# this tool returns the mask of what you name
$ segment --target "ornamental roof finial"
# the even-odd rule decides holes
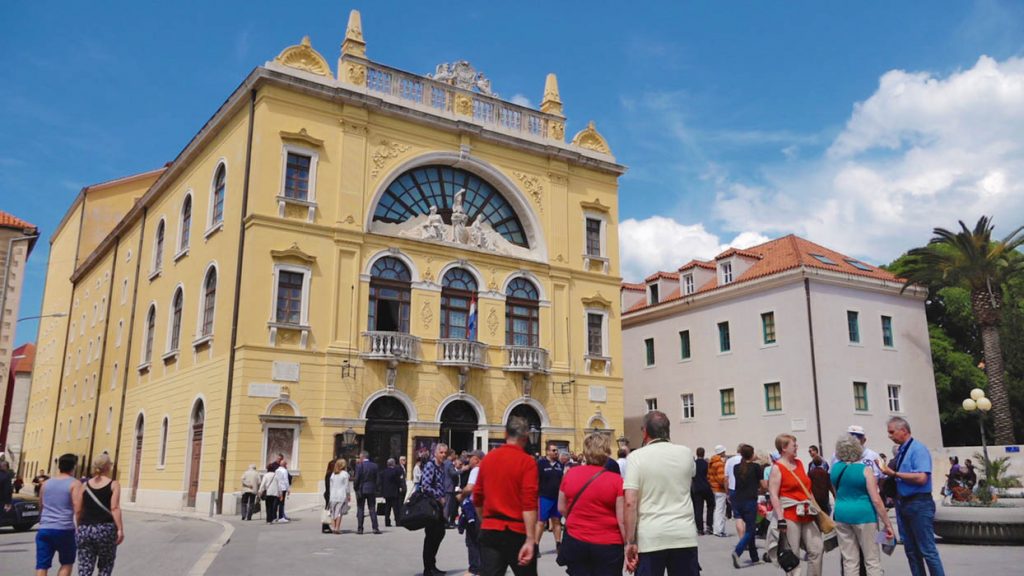
[[[560,97],[556,74],[550,72],[546,78],[544,91],[540,109],[542,112],[564,117],[562,102]]]
[[[354,9],[350,12],[345,36],[341,50],[343,55],[349,55],[366,58],[366,44],[363,37],[360,12]]]

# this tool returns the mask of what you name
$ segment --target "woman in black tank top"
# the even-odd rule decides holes
[[[123,523],[119,504],[120,490],[119,484],[110,478],[113,463],[105,452],[94,460],[92,468],[93,476],[74,493],[75,507],[78,512],[78,526],[76,536],[78,552],[79,576],[92,576],[94,568],[98,570],[99,576],[109,576],[113,570],[117,547],[123,540]]]

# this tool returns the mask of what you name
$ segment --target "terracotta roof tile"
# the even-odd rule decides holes
[[[662,278],[674,280],[678,280],[678,273],[672,272],[659,271],[650,275],[644,279],[644,282],[650,282],[657,279]]]
[[[621,285],[621,290],[634,291],[640,291],[642,292],[646,290],[645,284],[630,283],[624,282]]]
[[[699,267],[713,270],[716,269],[716,264],[712,262],[699,260],[694,259],[685,264],[677,270],[681,272],[695,267]]]
[[[12,214],[0,210],[0,227],[22,229],[36,229],[36,226],[12,215]]]
[[[732,247],[721,253],[715,257],[715,260],[725,259],[734,255],[738,255],[756,259],[759,259],[763,256],[749,249],[739,249]]]
[[[887,271],[860,261],[795,235],[788,235],[735,253],[748,254],[759,259],[735,279],[730,285],[737,284],[781,273],[801,267],[831,271],[856,276],[894,282],[901,282],[899,278]],[[630,313],[683,298],[676,290],[657,304],[649,305],[644,301],[628,309],[625,313]],[[720,287],[717,276],[696,289],[696,294],[707,293]],[[822,256],[836,264],[827,264],[813,255]],[[680,269],[691,267],[700,261],[693,260]],[[867,270],[861,269],[850,263],[855,262]]]
[[[36,348],[34,344],[28,343],[15,349],[12,354],[11,369],[11,373],[31,372],[34,364],[35,354]]]

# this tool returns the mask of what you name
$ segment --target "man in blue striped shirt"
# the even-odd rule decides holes
[[[449,448],[446,444],[440,443],[435,448],[434,457],[423,466],[419,490],[424,494],[436,499],[440,505],[440,509],[444,510],[446,496],[444,462]],[[443,576],[446,572],[437,568],[436,563],[436,555],[445,535],[445,524],[443,520],[426,526],[422,555],[424,569],[423,576]]]

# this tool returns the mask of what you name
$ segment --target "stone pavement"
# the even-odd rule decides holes
[[[123,509],[126,537],[124,542],[119,548],[114,574],[143,574],[147,576],[181,576],[188,574],[210,545],[224,533],[224,527],[216,523],[192,518],[139,512]],[[1,528],[0,533],[0,576],[25,575],[33,574],[35,565],[35,530],[17,534],[8,528]],[[57,558],[50,573],[56,574]]]
[[[411,532],[401,528],[385,528],[381,519],[382,535],[371,535],[367,517],[365,535],[356,535],[355,510],[343,519],[343,535],[321,535],[318,510],[289,511],[292,522],[284,525],[268,525],[262,521],[242,522],[236,518],[228,519],[236,528],[231,539],[207,571],[207,576],[229,576],[260,571],[276,574],[362,574],[386,576],[395,575],[411,576],[421,573],[422,531]],[[995,575],[1019,574],[1024,562],[1024,547],[975,547],[946,544],[938,546],[948,575],[979,573]],[[726,575],[739,572],[732,567],[729,554],[736,539],[705,536],[699,542],[703,575]],[[463,535],[449,529],[438,554],[438,566],[452,576],[462,575],[467,565]],[[544,534],[539,573],[543,576],[565,575],[564,569],[556,565],[553,540],[550,534]],[[910,575],[902,548],[898,547],[892,556],[883,559],[886,576]],[[779,575],[782,571],[772,564],[743,568],[743,576]],[[824,576],[839,576],[839,553],[837,549],[826,555]]]
[[[421,572],[422,533],[381,526],[384,535],[356,535],[354,511],[343,521],[343,535],[323,535],[319,533],[319,510],[289,511],[293,520],[290,524],[268,525],[261,521],[243,522],[234,517],[217,517],[233,526],[234,532],[205,572],[208,576],[234,576],[242,574],[355,574],[412,576]],[[197,565],[209,547],[229,533],[221,525],[194,517],[173,516],[125,510],[128,537],[120,549],[115,574],[143,574],[147,576],[177,576],[202,573],[203,564]],[[976,573],[996,576],[1021,573],[1020,567],[1024,565],[1024,547],[985,547],[939,544],[947,574],[954,575]],[[0,528],[0,576],[31,574],[34,566],[34,531],[19,534]],[[703,575],[726,575],[738,572],[731,565],[729,554],[736,539],[705,536],[699,542]],[[461,575],[467,566],[463,537],[454,530],[449,530],[437,558],[439,566],[453,576]],[[545,534],[539,571],[542,576],[562,575],[566,572],[554,563],[554,546],[550,534]],[[886,576],[906,576],[909,572],[902,548],[897,548],[896,552],[883,560]],[[777,575],[782,572],[772,564],[743,568],[743,576]],[[840,575],[838,550],[826,555],[824,576]]]

